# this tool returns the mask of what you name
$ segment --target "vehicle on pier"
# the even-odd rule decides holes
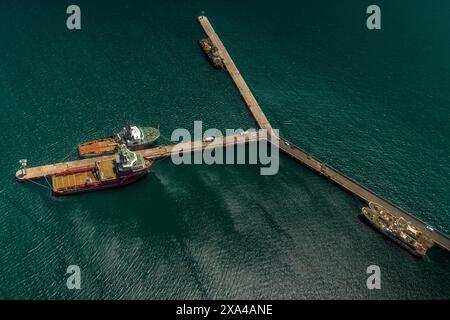
[[[219,52],[218,48],[214,46],[209,38],[207,38],[199,40],[199,44],[202,50],[205,54],[210,62],[214,67],[219,69],[224,67],[223,60],[219,53]]]
[[[362,208],[362,214],[370,223],[374,227],[386,236],[391,239],[411,253],[419,257],[425,256],[428,249],[432,247],[434,243],[433,240],[424,234],[418,229],[410,224],[411,223],[402,217],[398,217],[391,214],[384,208],[376,203],[370,202],[368,207]]]
[[[158,128],[133,126],[129,125],[120,132],[110,137],[90,141],[83,143],[78,146],[79,156],[82,158],[86,158],[109,154],[113,154],[117,152],[120,144],[124,144],[131,150],[138,150],[150,147],[159,137],[160,133]]]
[[[93,165],[68,169],[51,176],[52,193],[58,196],[74,194],[83,192],[92,191],[120,186],[124,186],[134,182],[145,176],[149,171],[152,165],[152,161],[144,159],[142,155],[131,151],[123,144],[120,145],[116,154],[115,159],[111,160],[98,161]]]

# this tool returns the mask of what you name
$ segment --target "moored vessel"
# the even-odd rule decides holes
[[[114,160],[108,160],[98,161],[93,165],[69,169],[56,174],[51,177],[52,193],[58,196],[66,195],[109,188],[120,186],[124,186],[134,182],[145,176],[149,171],[152,165],[152,161],[145,159],[141,154],[131,151],[123,144],[119,147]]]
[[[205,54],[210,62],[214,67],[219,69],[224,67],[224,65],[222,57],[220,56],[218,48],[214,46],[209,38],[207,38],[199,40],[199,44],[202,50]]]
[[[411,225],[411,223],[402,217],[398,217],[391,214],[383,207],[370,201],[369,206],[362,208],[362,214],[370,224],[386,236],[413,254],[419,257],[425,256],[428,249],[432,247],[434,243],[433,240],[428,237],[415,227]]]
[[[158,128],[133,126],[129,125],[120,132],[112,136],[101,139],[94,140],[83,143],[78,146],[78,150],[80,158],[85,158],[116,153],[120,144],[124,144],[131,150],[138,150],[150,147],[160,136],[160,132]]]

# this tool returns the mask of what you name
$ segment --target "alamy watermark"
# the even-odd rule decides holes
[[[69,30],[80,30],[81,28],[81,10],[79,6],[77,5],[71,5],[67,7],[66,12],[67,14],[71,14],[69,15],[66,21],[66,25]]]
[[[380,30],[381,28],[381,10],[379,6],[377,5],[371,5],[367,7],[366,13],[371,15],[367,18],[366,25],[369,30]]]
[[[66,274],[70,274],[66,281],[66,287],[70,290],[77,290],[81,289],[81,271],[79,266],[75,265],[71,265],[67,267]]]
[[[263,129],[258,130],[252,129],[244,131],[243,129],[225,129],[225,137],[220,130],[214,128],[203,131],[203,125],[201,121],[194,121],[194,127],[193,136],[188,129],[181,128],[174,130],[171,136],[171,142],[177,142],[171,152],[171,160],[175,165],[184,164],[260,164],[264,166],[260,168],[260,175],[274,175],[278,173],[279,167],[279,146],[278,129],[269,130]],[[206,142],[207,146],[203,146]]]
[[[81,8],[77,5],[69,5],[66,10],[66,13],[69,14],[66,21],[66,27],[70,30],[81,30]],[[366,10],[366,14],[370,14],[366,21],[366,25],[369,30],[381,30],[381,8],[377,5],[369,5]]]
[[[371,265],[367,267],[366,273],[371,275],[367,278],[366,285],[369,290],[377,289],[381,289],[381,270],[379,266],[375,265]]]

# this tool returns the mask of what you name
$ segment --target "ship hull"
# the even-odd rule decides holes
[[[118,172],[113,166],[113,162],[106,161],[95,166],[89,166],[69,169],[52,176],[52,193],[56,196],[61,196],[70,195],[92,191],[95,191],[118,187],[126,186],[139,180],[148,174],[152,166],[153,162],[145,159],[145,163],[143,168],[139,170],[122,173]],[[91,183],[80,183],[80,174],[85,176],[81,176],[81,180],[85,179],[89,179]],[[97,177],[99,168],[103,169],[99,175],[105,177],[105,179],[98,179]],[[97,170],[97,174],[93,173]]]
[[[78,148],[79,158],[87,158],[105,155],[113,154],[117,151],[118,145],[115,139],[111,136],[112,137],[107,137],[102,139],[98,139],[86,142],[79,145]]]
[[[130,150],[135,151],[146,149],[151,147],[154,143],[154,141],[152,142],[146,143],[133,146],[128,147]]]
[[[218,69],[222,69],[224,66],[222,60],[217,57],[214,57],[212,51],[212,47],[210,43],[207,39],[202,39],[198,41],[199,45],[209,62],[214,68]]]
[[[104,156],[107,155],[111,155],[115,153],[114,151],[109,151],[111,152],[107,151],[109,152],[104,152],[96,154],[79,154],[79,157],[82,159],[86,159],[94,157]]]
[[[61,196],[72,195],[86,192],[103,190],[112,188],[125,186],[135,182],[139,180],[148,174],[148,170],[143,170],[143,171],[132,173],[124,176],[120,176],[116,179],[103,182],[99,182],[99,183],[88,186],[84,186],[73,190],[57,191],[53,190],[52,193],[56,196]]]
[[[116,153],[117,148],[115,148],[112,150],[104,151],[96,153],[83,153],[79,152],[79,157],[83,159],[107,155],[111,155]],[[128,147],[129,150],[133,151],[137,151],[149,148],[153,146],[154,144],[154,142],[150,142],[152,143],[148,143],[132,146]]]
[[[393,235],[387,232],[381,228],[370,219],[363,214],[361,214],[365,221],[369,223],[371,227],[372,227],[381,233],[386,237],[398,244],[400,246],[414,256],[420,258],[424,256],[422,255],[421,255],[411,248],[401,240]]]
[[[129,150],[134,151],[150,148],[160,136],[159,130],[153,128],[147,127],[139,127],[143,132],[146,138],[141,143],[137,144],[128,144],[122,141],[121,137],[119,134],[101,139],[94,140],[83,143],[78,146],[78,152],[80,158],[88,158],[106,155],[116,154],[118,148],[120,143],[125,143]]]

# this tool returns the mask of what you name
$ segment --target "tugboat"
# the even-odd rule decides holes
[[[148,127],[141,127],[129,125],[120,132],[112,136],[106,138],[90,141],[83,143],[78,146],[79,156],[82,158],[86,158],[109,154],[113,154],[116,153],[120,144],[125,144],[130,150],[138,150],[150,147],[159,137],[160,133],[159,129]]]
[[[205,54],[210,62],[215,68],[219,69],[224,67],[223,60],[219,53],[219,52],[218,48],[214,46],[209,38],[207,38],[199,40],[199,44],[202,50]]]
[[[108,160],[98,161],[93,165],[69,169],[57,174],[53,175],[51,179],[52,189],[52,193],[57,196],[67,195],[110,188],[120,186],[124,186],[134,182],[145,176],[149,171],[152,165],[152,161],[144,159],[142,155],[131,151],[123,144],[119,147],[114,160]]]
[[[370,202],[368,207],[362,208],[362,214],[371,224],[374,227],[386,236],[391,239],[414,255],[420,257],[425,256],[428,249],[432,247],[434,243],[432,239],[425,235],[418,229],[410,224],[411,223],[402,217],[397,217],[393,215],[380,205]]]

